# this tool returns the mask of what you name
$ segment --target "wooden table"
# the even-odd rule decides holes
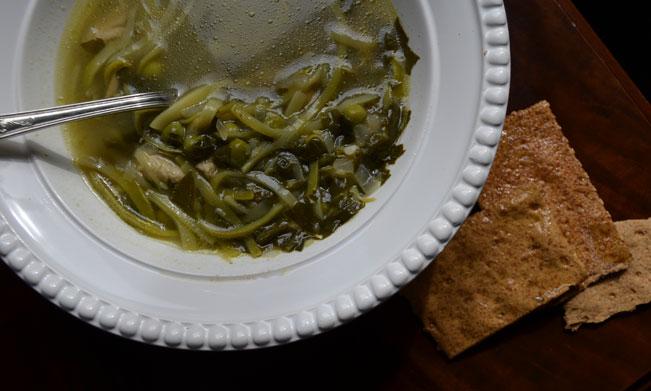
[[[531,316],[454,361],[449,361],[437,350],[433,341],[420,331],[420,325],[401,297],[394,297],[379,308],[346,326],[308,341],[278,348],[253,352],[203,353],[167,350],[133,343],[100,331],[73,318],[56,308],[26,286],[7,267],[0,267],[0,295],[3,299],[0,326],[2,338],[2,386],[13,382],[21,386],[75,389],[146,389],[156,387],[177,386],[183,389],[222,389],[226,386],[257,386],[265,390],[282,384],[289,388],[320,388],[345,389],[354,385],[364,389],[462,389],[497,388],[614,389],[651,387],[651,307],[647,306],[633,314],[621,316],[597,327],[587,327],[574,334],[563,331],[562,314],[558,308]],[[568,0],[511,0],[507,3],[513,48],[513,79],[511,109],[521,109],[543,98],[549,100],[571,143],[615,219],[651,217],[651,107]]]

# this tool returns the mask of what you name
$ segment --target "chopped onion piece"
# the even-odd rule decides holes
[[[355,170],[353,161],[347,158],[339,158],[334,161],[332,165],[334,169],[336,174],[344,176],[348,175],[353,174]]]
[[[367,196],[373,193],[378,190],[382,183],[361,163],[355,173],[355,177],[359,185]]]
[[[353,156],[357,154],[358,153],[360,149],[357,145],[351,144],[352,145],[347,145],[343,147],[343,151],[345,155],[349,156]]]

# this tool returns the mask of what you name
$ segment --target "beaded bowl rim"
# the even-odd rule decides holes
[[[510,83],[510,50],[507,20],[503,0],[475,0],[479,14],[484,55],[482,90],[473,141],[459,178],[452,188],[439,212],[401,254],[399,259],[390,261],[381,269],[352,288],[337,295],[335,299],[290,315],[251,323],[204,324],[152,318],[113,304],[108,301],[85,292],[60,276],[34,255],[20,239],[0,212],[0,256],[11,269],[43,296],[72,315],[101,329],[133,340],[165,347],[198,350],[241,350],[274,346],[308,338],[334,328],[355,318],[375,307],[396,293],[430,264],[454,235],[471,211],[485,183],[497,149],[506,114]]]

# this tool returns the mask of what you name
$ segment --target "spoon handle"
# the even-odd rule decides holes
[[[4,115],[0,115],[0,139],[11,137],[73,121],[150,108],[163,108],[169,106],[176,97],[176,91],[168,91],[164,92],[143,93],[117,97],[49,108]]]

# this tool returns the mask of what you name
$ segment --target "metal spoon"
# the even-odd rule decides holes
[[[113,114],[150,108],[163,108],[169,106],[177,96],[177,91],[166,91],[162,92],[143,93],[86,102],[49,108],[4,115],[0,115],[0,139],[7,138],[50,127],[74,121],[109,115]]]
[[[230,69],[249,69],[243,65],[255,55],[263,56],[273,45],[274,51],[277,44],[284,42],[292,42],[292,35],[296,28],[311,20],[335,0],[284,0],[281,5],[262,2],[258,0],[229,0],[226,7],[213,1],[205,1],[187,2],[185,9],[201,40],[211,43],[217,35],[221,41],[231,43],[227,45],[208,45],[215,64],[228,64]],[[0,115],[0,139],[11,137],[73,121],[135,110],[168,106],[176,96],[175,92],[156,92],[125,96],[39,110],[4,115]],[[258,25],[264,22],[265,28],[251,29],[243,35],[241,26],[251,23],[251,17]],[[317,34],[312,37],[304,37],[303,45],[307,46],[309,42],[318,42],[322,37]],[[205,20],[218,20],[224,21],[205,29]],[[288,17],[288,10],[293,10],[292,16]],[[272,24],[266,22],[270,20],[277,21]]]

